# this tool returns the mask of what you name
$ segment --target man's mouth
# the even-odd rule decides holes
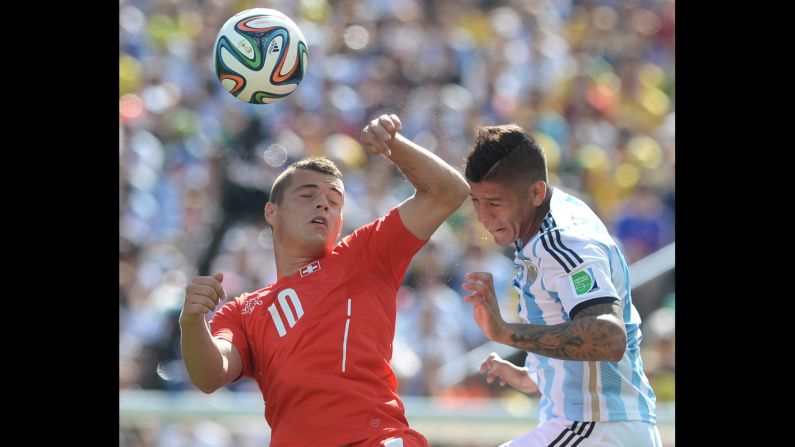
[[[310,222],[310,223],[315,224],[319,224],[325,226],[323,227],[328,227],[328,222],[326,218],[324,217],[314,217]]]

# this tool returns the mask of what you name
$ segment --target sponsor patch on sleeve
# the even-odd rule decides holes
[[[586,294],[595,291],[599,289],[593,270],[590,267],[571,275],[570,279],[575,295],[578,296]]]

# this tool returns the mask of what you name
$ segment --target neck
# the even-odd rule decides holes
[[[322,255],[311,255],[307,256],[305,251],[303,253],[296,251],[287,249],[283,244],[278,244],[274,243],[274,251],[276,263],[277,277],[277,281],[293,275],[301,269],[305,265],[322,257]]]
[[[526,244],[539,230],[547,213],[550,208],[552,193],[552,188],[550,187],[546,196],[542,204],[535,209],[533,217],[531,220],[529,225],[521,233],[519,238],[522,242],[522,245]]]

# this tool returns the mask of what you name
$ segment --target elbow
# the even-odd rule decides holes
[[[619,362],[623,358],[626,351],[627,343],[627,335],[623,327],[618,327],[614,325],[602,326],[606,331],[602,336],[597,339],[591,339],[592,347],[590,355],[586,355],[582,360],[593,361]]]
[[[440,188],[435,191],[417,191],[418,196],[420,194],[426,195],[431,198],[437,205],[453,212],[459,208],[470,194],[470,186],[461,178],[457,178],[456,181],[446,185],[442,188]]]
[[[459,183],[459,195],[461,203],[469,197],[471,190],[470,186],[467,182],[463,177],[459,175],[460,182]]]
[[[623,358],[625,351],[624,347],[620,348],[622,349],[615,349],[610,352],[608,356],[607,361],[614,362],[619,362]]]
[[[205,394],[211,394],[220,388],[219,386],[210,385],[204,384],[193,384],[201,391]]]
[[[449,200],[451,204],[454,203],[457,209],[466,199],[470,193],[470,188],[468,184],[460,174],[456,174],[456,181],[450,189],[449,194]]]
[[[611,344],[611,348],[609,351],[607,360],[613,362],[619,362],[623,357],[626,351],[627,339],[626,333],[622,331],[616,336],[616,340]]]
[[[203,381],[199,381],[191,380],[195,387],[205,394],[211,394],[216,391],[224,385],[219,382]]]

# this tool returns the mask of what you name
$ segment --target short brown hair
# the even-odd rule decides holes
[[[271,189],[269,201],[278,205],[281,201],[293,175],[297,169],[301,169],[310,170],[326,174],[332,175],[341,180],[343,176],[342,173],[334,163],[333,161],[323,157],[311,157],[296,162],[292,164],[276,178]]]
[[[547,168],[546,159],[543,151],[535,139],[516,124],[506,124],[497,126],[482,126],[477,129],[474,145],[466,157],[465,175],[466,179],[472,182],[491,181],[512,184],[519,182],[531,183],[540,180],[547,181]]]

